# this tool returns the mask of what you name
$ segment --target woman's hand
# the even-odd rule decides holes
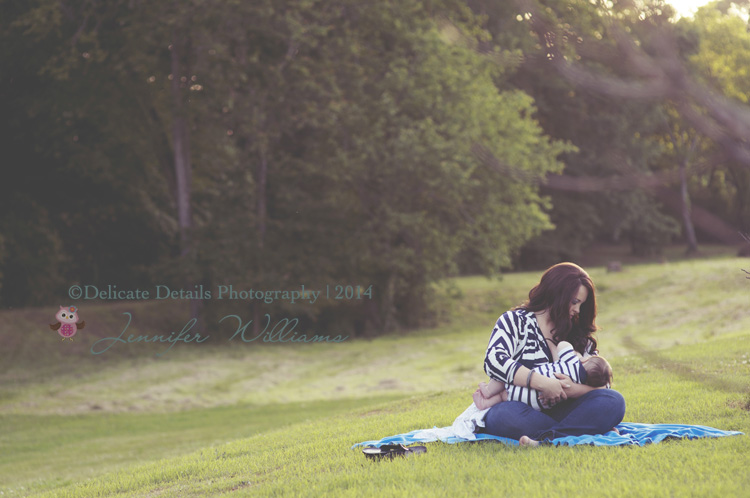
[[[570,377],[560,373],[555,373],[555,375],[564,385],[564,390],[568,398],[575,399],[580,397],[587,393],[596,388],[591,387],[583,384],[579,384],[571,381]]]
[[[558,403],[567,399],[568,395],[566,389],[571,387],[570,379],[566,377],[567,382],[562,380],[549,378],[543,375],[538,374],[534,376],[537,377],[536,382],[532,382],[532,387],[538,390],[541,403],[546,407],[550,407]]]

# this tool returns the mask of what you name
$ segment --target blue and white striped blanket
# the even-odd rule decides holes
[[[637,445],[642,446],[649,443],[657,443],[668,438],[686,438],[690,439],[708,437],[718,437],[744,434],[736,431],[724,431],[710,427],[695,425],[659,424],[628,423],[622,422],[617,427],[619,434],[613,431],[599,435],[570,436],[556,439],[547,442],[559,446],[587,445],[604,446]],[[384,444],[400,443],[406,445],[417,443],[440,441],[448,443],[456,443],[470,441],[495,440],[510,445],[518,445],[519,441],[485,434],[475,434],[473,438],[457,436],[451,427],[436,428],[430,429],[415,430],[408,433],[386,437],[380,440],[357,443],[352,448],[360,446],[380,446]]]

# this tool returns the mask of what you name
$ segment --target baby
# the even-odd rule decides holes
[[[569,376],[573,382],[581,383],[594,387],[602,387],[610,384],[613,376],[611,367],[605,359],[599,356],[588,356],[584,357],[575,351],[570,343],[562,340],[556,347],[551,348],[554,362],[539,365],[533,368],[534,372],[554,378],[556,372]],[[528,404],[537,410],[550,407],[542,405],[539,399],[539,392],[535,390],[513,385],[507,385],[494,379],[490,379],[489,383],[482,382],[473,396],[474,404],[481,410],[489,408],[498,403],[509,400],[520,401]]]

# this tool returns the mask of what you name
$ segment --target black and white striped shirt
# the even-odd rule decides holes
[[[560,373],[569,376],[574,383],[582,383],[585,378],[586,372],[582,368],[582,364],[579,358],[570,344],[566,342],[560,342],[566,346],[558,349],[558,360],[554,362],[540,364],[533,368],[534,372],[551,378],[555,378],[555,373]],[[519,401],[526,403],[538,411],[549,407],[542,404],[539,398],[539,391],[520,386],[510,384],[506,386],[508,393],[508,400]]]
[[[539,327],[534,313],[521,309],[515,309],[507,312],[500,316],[492,332],[486,353],[484,368],[487,375],[491,378],[504,383],[509,387],[513,385],[513,380],[518,369],[522,365],[530,369],[553,362],[551,352]],[[515,399],[524,402],[539,409],[535,389],[531,393],[524,387],[522,392],[524,399]],[[588,354],[597,354],[590,348],[594,346],[590,342]]]

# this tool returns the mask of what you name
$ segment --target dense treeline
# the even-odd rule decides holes
[[[176,0],[172,2],[52,0],[2,0],[0,100],[2,146],[9,179],[0,190],[0,302],[5,307],[58,303],[71,284],[115,285],[122,289],[163,285],[185,289],[231,285],[238,289],[280,290],[336,284],[372,286],[371,298],[312,305],[294,304],[294,314],[319,323],[369,334],[422,322],[431,315],[430,283],[461,271],[495,273],[507,268],[538,265],[571,258],[594,239],[627,239],[635,252],[649,252],[689,231],[689,224],[658,202],[664,193],[625,188],[608,191],[555,188],[549,178],[606,178],[624,174],[651,175],[684,169],[682,202],[700,203],[719,220],[741,231],[750,228],[750,169],[728,160],[714,161],[720,146],[689,128],[668,100],[655,103],[609,98],[579,88],[555,74],[526,23],[528,14],[515,3],[485,0],[385,0],[381,2],[289,0],[230,1]],[[729,69],[743,64],[741,49],[749,38],[738,16],[712,8],[676,25],[684,60],[726,95],[746,102],[749,84]],[[669,9],[657,3],[640,10],[623,1],[606,8],[588,1],[545,1],[573,38],[599,41],[613,15],[646,47],[651,33],[668,25]],[[598,55],[570,53],[602,71],[617,74],[628,70]],[[727,35],[736,42],[738,54],[716,59]],[[218,300],[204,302],[203,314],[221,314]],[[248,312],[258,319],[270,306],[246,304]]]
[[[698,11],[694,19],[670,20],[674,11],[661,0],[638,5],[630,1],[601,2],[548,0],[543,3],[557,30],[547,33],[546,47],[526,21],[532,16],[521,7],[533,4],[522,0],[508,3],[489,0],[473,0],[473,9],[488,16],[486,26],[499,45],[518,47],[522,59],[510,82],[533,97],[538,110],[537,118],[547,134],[575,145],[578,152],[562,156],[569,182],[541,189],[552,200],[551,218],[556,227],[526,244],[516,263],[535,267],[577,257],[582,249],[593,240],[624,241],[636,255],[657,254],[665,243],[684,239],[689,253],[697,251],[696,229],[703,239],[732,243],[739,241],[737,231],[750,229],[750,220],[745,204],[750,164],[738,164],[717,144],[699,133],[675,111],[675,102],[684,98],[676,92],[655,99],[640,95],[642,83],[629,74],[634,69],[616,48],[624,34],[646,54],[662,54],[664,42],[676,44],[675,53],[697,81],[727,95],[736,83],[749,38],[740,8],[749,2],[716,2]],[[587,75],[561,76],[550,66],[548,47],[554,43],[564,47],[567,58],[605,78],[615,76],[604,85],[630,81],[627,98],[596,91],[576,82]],[[658,175],[671,180],[659,183],[651,182],[649,189],[633,188]],[[697,227],[692,226],[690,211],[700,211],[702,224]],[[732,97],[747,103],[747,95],[735,93]]]

